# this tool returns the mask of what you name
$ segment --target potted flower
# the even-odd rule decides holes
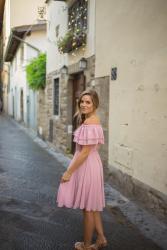
[[[82,30],[82,31],[79,29],[73,30],[75,31],[69,30],[65,35],[65,36],[60,38],[57,43],[59,52],[62,53],[68,53],[75,50],[80,47],[85,45],[86,43],[86,32]]]

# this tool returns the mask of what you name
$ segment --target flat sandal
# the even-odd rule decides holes
[[[84,244],[84,242],[76,242],[75,245],[75,250],[92,250],[96,249],[92,247],[94,247],[94,244],[86,247]]]
[[[94,244],[90,247],[92,247],[92,250],[99,250],[107,246],[107,244],[108,244],[106,239],[103,241],[102,241],[98,239],[97,239],[95,243],[96,244]]]

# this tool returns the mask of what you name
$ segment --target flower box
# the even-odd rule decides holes
[[[79,47],[84,46],[85,46],[86,42],[86,33],[85,31],[81,31],[77,30],[78,31],[68,31],[65,35],[65,36],[60,38],[57,43],[59,52],[62,53],[69,53],[73,51],[78,49]]]

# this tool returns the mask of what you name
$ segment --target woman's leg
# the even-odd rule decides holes
[[[95,229],[94,214],[92,213],[95,213],[91,211],[87,211],[83,210],[83,214],[84,220],[83,219],[84,229],[84,242],[85,246],[89,246],[91,244],[93,235]]]
[[[93,213],[94,217],[95,227],[97,234],[97,238],[101,241],[103,242],[106,241],[106,237],[105,239],[104,232],[102,222],[101,216],[100,212],[97,211]]]

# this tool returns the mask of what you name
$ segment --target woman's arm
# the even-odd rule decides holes
[[[64,182],[69,181],[71,176],[75,170],[79,168],[86,159],[88,156],[91,150],[92,146],[93,145],[84,145],[81,150],[74,162],[72,164],[63,175],[61,179],[61,182]]]

